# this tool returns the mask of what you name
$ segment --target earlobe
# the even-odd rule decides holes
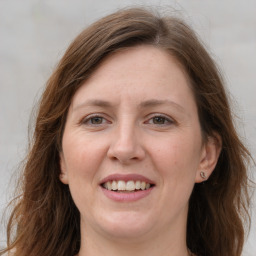
[[[207,180],[207,177],[204,171],[202,171],[201,170],[200,175],[203,180]]]
[[[216,133],[215,132],[214,136],[208,137],[208,138],[204,146],[203,146],[201,159],[197,173],[195,183],[200,183],[205,181],[209,178],[215,167],[218,161],[222,146],[222,141],[220,135]]]
[[[59,155],[60,159],[60,173],[59,177],[60,181],[64,184],[68,184],[68,174],[66,168],[65,160],[63,154],[64,153],[60,153]]]

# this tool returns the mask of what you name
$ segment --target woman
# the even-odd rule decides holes
[[[106,255],[235,256],[241,255],[244,239],[244,223],[247,219],[247,211],[249,204],[247,187],[248,181],[246,170],[250,155],[239,139],[233,125],[230,108],[220,75],[213,61],[191,29],[182,21],[173,17],[161,17],[143,9],[130,9],[117,12],[102,19],[83,31],[70,46],[49,80],[40,104],[36,122],[34,137],[24,169],[20,195],[16,201],[8,226],[8,247],[3,252],[13,251],[13,255],[25,256],[62,255]]]

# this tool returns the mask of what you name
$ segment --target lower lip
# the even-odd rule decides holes
[[[146,190],[142,190],[134,192],[126,192],[128,193],[122,192],[115,192],[110,190],[104,189],[106,188],[101,187],[102,190],[106,197],[107,197],[112,200],[122,202],[127,202],[136,201],[146,197],[150,194],[154,187],[152,187]]]

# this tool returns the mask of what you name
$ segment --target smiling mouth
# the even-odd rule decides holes
[[[110,191],[112,191],[122,193],[127,193],[141,191],[150,189],[150,188],[155,185],[146,182],[144,181],[137,180],[135,181],[131,180],[126,182],[122,180],[114,180],[112,181],[108,181],[101,184],[102,187]]]

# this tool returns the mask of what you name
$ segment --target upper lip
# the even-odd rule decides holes
[[[100,181],[100,184],[103,184],[109,181],[113,181],[114,180],[116,181],[121,180],[126,182],[129,181],[145,181],[146,183],[155,184],[153,181],[146,177],[142,175],[136,174],[111,174]]]

